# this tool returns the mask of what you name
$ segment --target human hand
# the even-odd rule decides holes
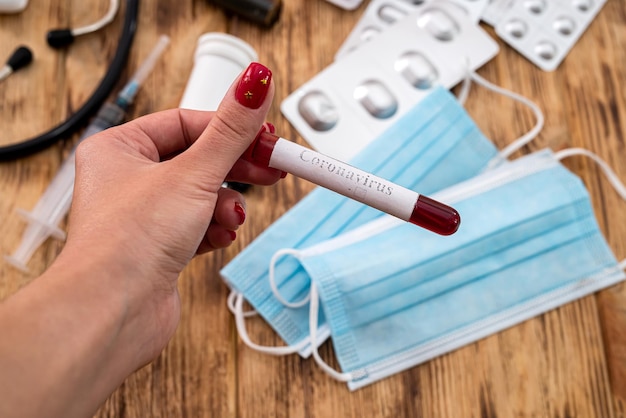
[[[105,131],[84,141],[77,149],[75,186],[66,245],[51,267],[39,278],[0,304],[0,328],[4,335],[0,342],[0,390],[7,402],[0,402],[0,415],[26,417],[56,416],[80,417],[93,415],[98,407],[127,376],[156,357],[174,333],[181,312],[176,278],[195,254],[230,245],[235,231],[243,221],[243,197],[234,191],[221,188],[224,180],[271,185],[283,174],[277,170],[255,166],[239,158],[257,135],[266,117],[273,95],[270,70],[259,64],[252,64],[232,86],[216,112],[173,110],[157,113]]]
[[[120,286],[129,302],[129,315],[151,343],[143,361],[149,361],[160,352],[173,333],[179,320],[180,308],[177,289],[177,276],[195,254],[230,245],[236,235],[235,231],[245,218],[243,195],[221,186],[224,180],[267,185],[276,182],[282,174],[278,170],[256,166],[239,158],[254,139],[266,117],[273,95],[270,70],[259,64],[252,64],[233,85],[215,113],[180,110],[172,110],[153,114],[105,131],[86,140],[78,147],[76,155],[76,180],[67,243],[57,263],[85,263],[94,268],[111,273],[109,279]]]

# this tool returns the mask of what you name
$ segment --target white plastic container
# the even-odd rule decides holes
[[[28,4],[28,0],[0,0],[0,13],[15,13],[20,12],[25,9]]]
[[[257,53],[249,44],[237,37],[223,33],[206,33],[199,38],[194,58],[194,65],[179,107],[197,110],[216,110],[227,91],[237,76],[252,62],[258,60]]]

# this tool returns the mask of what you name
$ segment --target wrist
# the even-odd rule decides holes
[[[117,251],[111,251],[110,255],[105,248],[100,248],[93,254],[83,248],[76,252],[76,246],[67,246],[44,276],[64,283],[80,294],[83,302],[103,316],[90,319],[94,326],[101,326],[103,334],[110,336],[110,354],[122,353],[122,359],[112,359],[117,363],[126,364],[127,375],[152,360],[158,355],[169,339],[178,322],[178,293],[175,284],[164,278],[159,280],[146,274],[140,261],[134,263],[121,260]],[[111,263],[111,260],[120,260],[120,263]]]
[[[94,413],[97,408],[132,370],[132,363],[140,356],[138,352],[126,351],[126,357],[120,356],[128,313],[125,309],[127,305],[123,297],[117,297],[104,288],[106,278],[97,272],[84,273],[80,264],[66,265],[61,259],[44,274],[4,302],[0,307],[0,328],[4,332],[0,345],[0,390],[9,401],[0,405],[0,415],[28,417],[43,416],[87,416]]]
[[[98,261],[102,258],[79,256],[68,248],[43,275],[0,305],[0,329],[4,330],[0,345],[0,391],[12,400],[0,406],[0,416],[63,416],[67,417],[92,415],[126,377],[156,357],[169,339],[178,319],[169,328],[167,323],[179,309],[167,307],[178,302],[178,293],[149,291],[138,282],[140,278],[123,271],[125,267],[105,265]],[[163,329],[172,329],[166,334]]]

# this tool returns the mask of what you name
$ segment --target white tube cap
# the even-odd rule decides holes
[[[258,60],[257,53],[249,44],[237,37],[223,33],[208,33],[200,36],[197,45],[192,72],[188,81],[179,107],[198,110],[216,110],[230,86],[238,75],[252,62]]]

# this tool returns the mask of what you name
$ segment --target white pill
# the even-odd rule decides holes
[[[439,76],[435,66],[422,54],[418,52],[412,51],[404,54],[398,58],[394,64],[395,70],[399,73],[413,86],[419,89],[430,89]]]
[[[384,119],[390,117],[396,112],[398,104],[396,99],[386,86],[380,82],[375,80],[368,80],[357,86],[354,92],[354,98],[373,116],[380,119]]]
[[[337,108],[325,94],[319,91],[311,91],[313,92],[306,93],[300,100],[298,104],[298,110],[303,119],[316,131],[327,131],[333,128],[339,120],[339,114]]]

